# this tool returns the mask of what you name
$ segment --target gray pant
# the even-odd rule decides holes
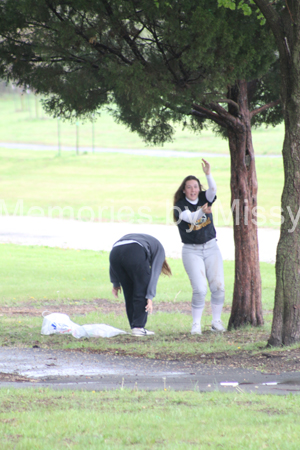
[[[207,291],[207,281],[208,281],[211,293],[211,305],[223,305],[225,295],[224,282],[223,263],[222,256],[215,238],[204,244],[184,244],[182,250],[182,258],[185,269],[188,275],[193,289],[192,304],[192,308],[203,308],[205,303],[205,298]]]

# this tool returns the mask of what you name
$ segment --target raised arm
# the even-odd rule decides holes
[[[214,199],[217,191],[217,187],[215,182],[211,174],[211,172],[210,163],[204,159],[202,159],[202,167],[207,179],[208,184],[208,188],[205,192],[206,200],[207,198],[208,202],[212,202]]]

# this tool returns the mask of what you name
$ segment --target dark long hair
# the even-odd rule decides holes
[[[174,198],[173,206],[175,206],[178,201],[184,198],[185,198],[185,193],[183,192],[185,188],[186,182],[191,180],[195,180],[197,181],[199,186],[200,192],[203,190],[203,186],[201,185],[200,180],[196,177],[192,175],[188,175],[190,176],[185,177],[181,184],[175,193]],[[175,209],[173,212],[174,219],[175,223],[178,219],[175,216]]]
[[[170,277],[172,274],[171,269],[168,263],[165,258],[162,267],[161,274],[162,274],[166,275]]]

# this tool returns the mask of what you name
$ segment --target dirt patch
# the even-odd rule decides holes
[[[87,303],[74,301],[70,304],[66,303],[62,304],[54,303],[41,306],[30,302],[26,303],[23,303],[17,306],[0,306],[0,314],[7,315],[15,315],[40,316],[45,310],[49,313],[56,312],[64,313],[70,316],[77,315],[85,315],[92,312],[100,312],[104,314],[114,313],[117,315],[125,314],[125,306],[124,302],[119,302],[109,301],[105,299],[95,299],[92,301]],[[167,302],[155,303],[154,301],[154,314],[158,312],[177,313],[191,315],[191,302]],[[204,314],[211,314],[211,309],[209,304],[206,304]],[[230,312],[231,309],[228,305],[223,308],[223,312]]]
[[[39,381],[35,379],[31,379],[27,377],[16,374],[9,374],[0,372],[0,381],[13,382],[37,382]]]
[[[70,316],[77,315],[85,315],[89,313],[98,311],[105,314],[114,313],[118,315],[123,314],[125,311],[124,304],[119,302],[111,302],[105,299],[95,299],[94,301],[86,303],[73,301],[72,303],[62,303],[64,304],[53,302],[46,305],[39,305],[29,302],[20,304],[17,306],[0,306],[0,314],[11,316],[18,315],[22,315],[40,317],[44,311],[46,314],[55,312],[64,313]]]
[[[216,352],[197,355],[193,355],[177,353],[158,353],[154,355],[155,359],[160,360],[179,361],[183,361],[201,365],[201,364],[218,366],[226,368],[237,368],[258,370],[265,373],[272,374],[279,374],[285,372],[300,372],[300,349],[295,349],[291,350],[284,350],[272,353],[256,352],[255,354],[247,351],[241,350],[237,353],[230,354],[229,352]],[[102,353],[121,356],[144,357],[144,355],[140,355],[136,352],[132,351],[127,351],[120,349],[116,352],[116,350],[109,349],[101,352]],[[85,348],[86,349],[72,349],[72,351],[94,353],[100,353],[98,350]]]
[[[214,364],[229,367],[251,368],[268,373],[278,374],[284,372],[289,372],[300,371],[300,348],[291,350],[273,351],[269,353],[261,352],[253,354],[253,353],[241,350],[239,353],[231,354],[224,352],[207,354],[201,358],[206,363]]]

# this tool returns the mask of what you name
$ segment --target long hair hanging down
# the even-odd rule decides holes
[[[166,258],[163,263],[161,273],[170,277],[172,274],[171,269],[169,265],[166,260]]]
[[[196,177],[192,175],[188,175],[190,176],[185,177],[181,184],[175,193],[174,198],[173,206],[175,206],[178,201],[184,198],[185,198],[185,193],[183,192],[185,188],[186,182],[192,180],[196,180],[198,183],[200,191],[204,190],[203,186],[201,185],[200,180]],[[174,213],[176,211],[173,211],[174,220],[176,223],[177,219]]]

